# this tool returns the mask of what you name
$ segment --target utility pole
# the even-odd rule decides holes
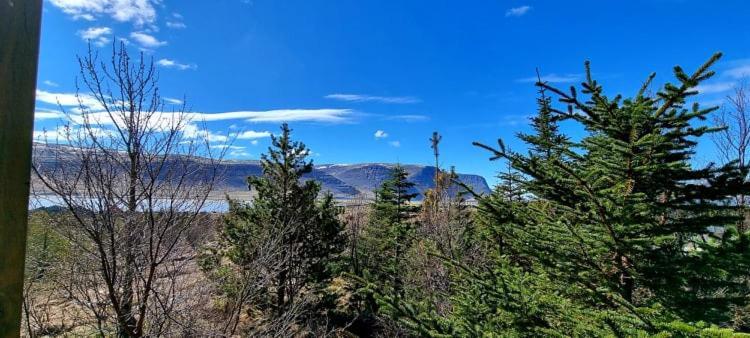
[[[23,282],[26,242],[32,141],[40,32],[42,0],[0,0],[0,244],[0,337],[19,337],[20,333]]]

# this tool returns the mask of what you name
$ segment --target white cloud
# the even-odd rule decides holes
[[[393,147],[396,147],[397,148],[401,146],[400,142],[398,141],[391,141],[387,143],[389,144],[389,145]]]
[[[173,29],[183,29],[187,27],[183,22],[177,21],[167,21],[166,24],[167,27]]]
[[[34,114],[35,121],[36,120],[61,119],[65,117],[65,114],[59,111],[53,110],[37,109]]]
[[[184,117],[192,121],[246,120],[250,122],[290,122],[294,121],[340,123],[347,123],[352,121],[353,109],[342,109],[322,108],[320,109],[281,109],[261,111],[241,111],[210,113],[187,112],[183,114],[171,112],[158,112],[158,119],[170,120],[178,116]],[[79,106],[79,97],[83,106],[93,111],[88,115],[104,122],[108,117],[106,113],[101,112],[102,108],[100,103],[94,97],[87,94],[81,94],[77,97],[75,93],[57,93],[41,90],[36,90],[36,98],[38,102],[55,105],[59,104],[64,107],[74,107]]]
[[[80,19],[92,21],[101,16],[108,16],[117,21],[122,22],[131,22],[138,26],[155,23],[157,15],[154,5],[159,4],[161,0],[48,0],[52,5],[59,8],[65,13],[72,16],[75,19]]]
[[[91,133],[96,137],[113,137],[115,132],[111,130],[95,127],[84,129],[78,126],[72,126],[62,125],[50,130],[45,129],[33,131],[33,140],[37,142],[64,143],[68,143],[68,141],[77,139],[81,133]]]
[[[227,142],[229,138],[227,136],[220,133],[216,133],[206,129],[201,129],[196,125],[192,123],[188,123],[183,126],[182,131],[185,138],[190,139],[202,139],[206,140],[210,142]],[[161,122],[166,122],[170,120],[166,119]]]
[[[246,111],[211,113],[199,113],[191,112],[185,113],[161,112],[157,112],[153,119],[155,121],[162,121],[165,123],[183,118],[196,122],[205,122],[231,120],[246,120],[250,122],[291,122],[295,121],[304,122],[345,123],[351,122],[351,111],[347,109],[278,109],[280,110],[258,111]],[[88,114],[94,121],[101,121],[106,124],[112,124],[107,114],[103,112],[97,112]]]
[[[696,89],[701,94],[720,93],[724,92],[729,91],[736,87],[736,82],[716,82],[718,83],[702,84],[697,86]]]
[[[399,115],[389,116],[385,117],[385,119],[390,120],[395,120],[407,122],[416,122],[429,120],[429,117],[424,115],[420,115],[408,114],[406,115]]]
[[[67,132],[59,128],[55,129],[49,130],[33,130],[33,140],[38,142],[63,140],[66,139]]]
[[[181,105],[184,103],[183,100],[178,99],[174,98],[164,97],[163,100],[167,103],[177,105]]]
[[[237,138],[238,139],[253,139],[269,137],[271,136],[271,133],[267,131],[257,131],[250,130],[235,134],[231,134],[231,136],[233,136]]]
[[[161,59],[157,61],[157,64],[163,67],[168,68],[173,68],[181,70],[193,69],[197,69],[197,65],[193,64],[183,64],[178,62],[174,60],[168,59],[164,58],[166,59]]]
[[[383,138],[387,138],[388,137],[388,133],[382,130],[378,130],[374,133],[374,137],[377,139]]]
[[[246,131],[227,135],[220,132],[216,132],[200,127],[196,123],[212,121],[233,120],[245,120],[253,122],[267,122],[300,121],[334,123],[346,123],[351,121],[352,110],[345,109],[279,109],[264,111],[244,111],[213,113],[182,112],[174,112],[160,111],[153,114],[149,122],[150,126],[156,131],[169,129],[174,126],[176,121],[188,121],[182,128],[183,136],[187,139],[204,139],[210,142],[227,142],[232,137],[250,140],[251,145],[258,145],[257,138],[269,137],[271,133],[267,131]],[[92,96],[85,94],[77,96],[73,93],[55,93],[37,89],[37,102],[52,105],[59,105],[69,109],[67,115],[60,111],[42,108],[37,111],[35,115],[36,120],[55,119],[63,119],[68,122],[77,130],[85,119],[103,131],[111,132],[110,128],[117,124],[122,125],[122,117],[117,114],[115,120],[102,109],[98,101]],[[85,110],[78,109],[79,98]],[[54,138],[58,137],[59,133],[55,131]],[[35,137],[41,135],[38,131]]]
[[[242,146],[238,146],[226,144],[220,144],[216,145],[212,145],[211,147],[215,148],[224,149],[238,150],[242,150],[246,148],[247,147]]]
[[[387,103],[404,104],[417,103],[422,101],[415,97],[406,96],[400,97],[375,96],[371,95],[351,94],[330,94],[325,96],[325,98],[333,99],[342,101],[357,102],[376,102]]]
[[[143,32],[131,32],[130,38],[136,41],[140,45],[145,48],[155,48],[168,44],[164,41],[160,41],[155,37],[147,33]]]
[[[747,64],[743,65],[739,65],[729,69],[723,73],[730,77],[736,79],[741,79],[745,78],[750,77],[750,64]]]
[[[102,36],[112,34],[112,32],[111,28],[107,27],[91,27],[85,30],[81,30],[77,33],[84,39],[96,39]]]
[[[93,108],[101,107],[101,105],[97,99],[92,96],[85,94],[76,95],[75,93],[54,93],[37,89],[36,94],[36,99],[37,101],[53,105],[59,105],[67,107],[74,107],[79,106],[79,101],[84,107]]]
[[[277,109],[279,110],[257,111],[242,111],[215,113],[203,113],[194,115],[197,120],[214,121],[220,120],[243,119],[252,122],[282,122],[303,121],[312,122],[343,123],[350,122],[353,111],[349,109]]]
[[[531,115],[518,114],[511,114],[509,115],[504,115],[497,125],[504,126],[514,126],[525,125],[529,123]]]
[[[508,9],[505,14],[506,17],[519,17],[524,15],[529,12],[532,8],[533,7],[529,6],[525,5],[525,6],[516,7]]]
[[[553,83],[567,83],[579,81],[583,78],[581,74],[567,74],[561,75],[552,73],[550,74],[541,76],[541,80],[544,82]],[[534,83],[539,80],[535,75],[534,77],[523,78],[515,80],[518,82],[527,83]]]
[[[44,80],[43,83],[44,84],[51,87],[57,87],[60,86],[56,83],[52,81],[48,80]]]
[[[741,59],[727,62],[729,66],[720,73],[719,80],[710,83],[698,85],[695,89],[701,94],[711,94],[724,93],[733,90],[739,86],[740,82],[744,81],[750,77],[750,59]]]
[[[251,155],[250,153],[242,150],[233,150],[229,152],[229,155],[233,157],[250,157]]]
[[[91,27],[85,30],[79,30],[78,35],[85,41],[90,42],[99,47],[101,47],[110,42],[111,40],[109,36],[112,34],[112,29],[108,27]]]

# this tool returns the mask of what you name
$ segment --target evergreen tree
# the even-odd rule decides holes
[[[676,66],[677,85],[667,83],[654,97],[646,96],[653,74],[633,98],[609,97],[592,77],[587,63],[582,99],[574,87],[568,93],[541,82],[536,85],[543,89],[539,115],[534,121],[535,134],[522,136],[529,144],[529,154],[508,151],[500,140],[498,149],[476,143],[494,153],[493,159],[505,159],[523,178],[524,200],[509,199],[501,189],[479,201],[478,220],[487,259],[484,264],[467,265],[454,261],[452,311],[440,315],[428,303],[380,295],[381,310],[423,336],[643,336],[653,334],[664,336],[729,336],[733,332],[718,327],[728,325],[733,308],[747,307],[746,285],[750,263],[750,238],[734,228],[738,220],[737,207],[725,201],[750,188],[745,179],[749,171],[735,162],[726,165],[692,168],[695,148],[699,137],[717,130],[697,123],[717,108],[686,107],[698,84],[714,75],[708,68],[719,58],[717,54],[690,76]],[[557,120],[567,120],[582,126],[586,133],[579,142],[571,142],[554,127]],[[566,110],[554,109],[543,91],[551,91],[570,107]]]
[[[415,227],[415,218],[418,207],[411,204],[411,200],[418,196],[413,191],[414,184],[407,179],[408,174],[403,167],[397,165],[392,171],[389,179],[383,182],[380,188],[375,192],[376,198],[371,215],[370,221],[365,230],[365,234],[362,257],[364,257],[363,266],[364,270],[358,273],[368,281],[386,292],[403,296],[404,292],[403,277],[406,265],[405,256],[414,239]]]
[[[668,84],[652,98],[645,94],[654,75],[649,78],[634,98],[607,97],[598,83],[593,80],[587,63],[582,93],[589,96],[584,101],[573,87],[568,94],[540,81],[539,86],[556,94],[569,106],[567,111],[555,110],[543,101],[539,117],[535,122],[536,135],[524,137],[532,149],[529,156],[507,151],[500,142],[500,149],[491,149],[497,158],[504,158],[528,178],[524,187],[537,198],[514,217],[521,230],[510,232],[511,246],[561,282],[570,285],[569,296],[588,302],[589,306],[625,309],[636,315],[639,307],[663,306],[667,312],[689,321],[702,320],[718,324],[729,320],[729,307],[744,305],[747,301],[744,290],[750,259],[747,234],[738,234],[732,225],[737,224],[736,215],[725,202],[727,198],[750,187],[744,179],[748,170],[733,163],[696,169],[691,166],[697,138],[716,130],[696,124],[717,108],[685,107],[689,98],[697,94],[696,85],[714,74],[707,69],[720,57],[716,55],[690,76],[679,67],[674,68],[679,85]],[[552,139],[563,139],[544,126],[550,112],[558,119],[566,119],[580,124],[588,132],[580,143],[548,142]],[[643,316],[642,321],[652,328],[656,326]],[[561,149],[560,154],[552,156],[550,149]],[[496,210],[488,207],[487,212],[497,214]],[[724,229],[721,235],[714,229]]]
[[[220,248],[214,250],[214,257],[207,260],[205,266],[224,281],[239,284],[247,282],[241,280],[243,268],[248,267],[270,271],[272,276],[261,281],[269,280],[263,289],[274,293],[266,295],[267,304],[250,304],[255,306],[272,308],[277,316],[294,307],[303,292],[322,289],[331,279],[335,261],[345,246],[342,223],[338,219],[341,209],[333,204],[332,195],[326,194],[319,200],[320,184],[312,180],[303,181],[302,176],[312,171],[312,162],[306,160],[309,152],[303,143],[290,140],[291,131],[287,124],[282,124],[280,136],[272,136],[272,145],[260,160],[264,175],[248,178],[249,185],[256,193],[251,204],[230,201],[230,210],[226,216]],[[220,269],[221,257],[228,258],[235,270]],[[238,270],[240,274],[229,279],[225,272]],[[258,266],[250,263],[261,259],[267,260]],[[231,285],[226,290],[239,290]]]
[[[532,156],[547,160],[555,157],[559,157],[564,150],[570,146],[568,138],[559,132],[558,117],[554,115],[552,106],[551,97],[547,96],[546,89],[542,86],[539,90],[539,96],[537,99],[537,115],[531,119],[531,126],[534,132],[533,134],[526,134],[520,133],[518,137],[529,145],[529,151]],[[541,84],[541,76],[539,80]]]

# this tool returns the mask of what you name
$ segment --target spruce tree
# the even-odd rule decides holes
[[[334,264],[345,247],[343,225],[338,219],[341,209],[335,205],[330,194],[325,194],[320,198],[320,184],[312,180],[303,180],[303,176],[313,170],[312,162],[307,160],[309,151],[302,142],[290,140],[291,129],[283,123],[280,136],[272,136],[272,145],[261,160],[262,176],[248,178],[249,186],[256,193],[250,204],[230,200],[230,210],[224,218],[225,223],[218,249],[214,249],[214,257],[205,261],[212,264],[203,264],[223,281],[240,285],[248,281],[240,281],[243,267],[261,268],[273,274],[266,279],[258,278],[269,283],[262,288],[271,292],[263,298],[268,300],[266,304],[250,304],[250,306],[268,307],[278,316],[297,305],[303,292],[321,290],[331,280]],[[231,261],[232,269],[220,268],[224,261],[224,257]],[[268,260],[259,267],[249,263],[261,259]],[[239,271],[239,274],[230,278],[225,275],[229,271]],[[228,290],[237,289],[227,285]]]
[[[560,156],[562,152],[570,146],[568,138],[560,133],[558,123],[559,118],[553,113],[552,100],[546,93],[546,88],[540,86],[539,91],[539,96],[537,99],[537,115],[531,119],[532,134],[525,134],[521,133],[517,136],[528,145],[530,155],[546,160]],[[539,80],[541,84],[541,76]]]
[[[748,170],[733,163],[722,166],[692,167],[698,138],[717,130],[698,124],[717,107],[701,108],[697,103],[688,108],[688,100],[695,95],[698,84],[714,75],[709,68],[719,57],[718,53],[690,76],[679,67],[673,69],[679,84],[667,83],[654,97],[645,95],[654,77],[653,73],[633,98],[609,97],[592,77],[587,63],[581,98],[573,86],[568,93],[541,82],[537,86],[557,95],[569,109],[557,110],[544,103],[536,123],[537,135],[524,137],[532,151],[526,155],[509,151],[499,141],[499,149],[492,149],[495,158],[503,158],[528,178],[524,187],[536,198],[514,220],[521,230],[512,232],[514,251],[520,252],[561,282],[570,285],[569,296],[586,301],[591,306],[627,310],[654,330],[655,324],[640,314],[638,308],[658,306],[686,321],[705,321],[718,324],[728,321],[730,307],[746,305],[745,283],[750,262],[748,235],[736,232],[737,216],[727,198],[750,188],[745,179]],[[546,110],[556,119],[573,121],[585,128],[586,134],[579,143],[550,142],[550,129],[538,127]],[[559,149],[559,155],[551,156],[554,149]],[[486,212],[497,213],[491,207]]]
[[[406,265],[405,256],[414,238],[416,226],[415,218],[418,207],[411,204],[411,201],[418,195],[413,191],[414,183],[407,180],[408,174],[404,168],[398,165],[392,169],[390,178],[382,183],[381,187],[375,192],[376,198],[370,218],[370,221],[365,230],[365,234],[362,257],[364,257],[363,265],[364,270],[359,273],[364,278],[386,292],[403,296],[404,292],[403,277]]]
[[[738,220],[737,206],[727,201],[748,189],[747,169],[735,163],[695,168],[694,157],[698,139],[717,130],[700,124],[715,108],[701,108],[698,104],[688,105],[699,84],[713,75],[709,68],[720,56],[716,55],[689,76],[679,66],[674,69],[678,84],[667,84],[653,96],[647,95],[653,74],[632,98],[608,97],[587,68],[581,97],[573,86],[568,93],[541,82],[536,84],[543,90],[538,117],[533,121],[535,133],[521,137],[529,143],[529,153],[510,152],[500,140],[497,149],[476,143],[494,153],[492,159],[503,159],[522,176],[523,200],[509,199],[501,189],[479,200],[478,225],[487,259],[483,264],[468,265],[453,261],[452,311],[441,314],[424,302],[405,300],[386,295],[380,296],[382,310],[422,336],[702,336],[730,336],[732,331],[719,327],[729,325],[732,309],[747,307],[746,285],[750,263],[750,241],[747,233],[740,233],[734,228]],[[555,128],[555,122],[565,120],[580,125],[586,134],[578,141],[572,141]],[[556,110],[544,96],[545,90],[559,97],[568,109]]]

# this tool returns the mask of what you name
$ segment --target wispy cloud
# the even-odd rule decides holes
[[[750,59],[745,59],[743,60],[737,60],[729,62],[729,68],[724,71],[721,75],[732,78],[736,80],[743,79],[750,77]]]
[[[183,22],[175,21],[167,21],[165,25],[169,28],[174,29],[183,29],[187,27]]]
[[[544,82],[553,83],[567,83],[576,82],[582,80],[583,78],[582,74],[563,74],[563,75],[552,73],[545,75],[541,76],[541,80]],[[516,79],[516,82],[529,83],[536,83],[539,79],[535,76],[531,77]]]
[[[174,98],[166,97],[163,98],[163,99],[166,103],[176,105],[181,105],[185,102],[183,100]]]
[[[193,121],[245,120],[251,122],[293,122],[298,121],[305,122],[348,123],[353,121],[355,111],[349,109],[320,108],[322,109],[281,109],[257,111],[238,111],[207,113],[190,112],[184,113],[158,112],[159,118],[168,120],[179,116],[187,118]],[[36,90],[36,98],[38,102],[66,107],[79,107],[79,100],[82,105],[93,112],[88,115],[103,121],[108,120],[108,115],[102,112],[101,104],[92,96],[85,94],[76,95],[75,93],[57,93],[41,90]]]
[[[697,86],[696,90],[701,94],[705,94],[718,93],[726,92],[732,90],[738,84],[735,82],[718,82],[716,83],[702,84]]]
[[[354,102],[379,102],[383,103],[404,104],[408,104],[421,102],[421,100],[415,97],[407,96],[378,96],[358,94],[342,94],[338,93],[336,94],[330,94],[325,96],[325,98],[343,101]]]
[[[49,0],[50,3],[75,19],[80,19],[92,21],[102,16],[108,16],[117,21],[122,22],[130,22],[138,26],[155,23],[157,15],[154,5],[160,4],[161,0]]]
[[[55,128],[38,130],[33,131],[33,140],[37,142],[64,143],[68,143],[69,140],[73,140],[78,137],[77,134],[83,131],[82,127],[76,126],[60,125]],[[86,134],[91,133],[98,137],[109,137],[114,136],[115,131],[96,127],[85,128]]]
[[[276,109],[278,110],[258,111],[242,111],[215,113],[203,113],[196,116],[199,119],[209,121],[237,119],[244,119],[250,122],[291,122],[298,121],[313,122],[336,123],[346,123],[351,122],[353,111],[349,109]]]
[[[524,6],[516,7],[508,9],[505,14],[506,17],[519,17],[524,15],[528,13],[532,8],[531,6],[525,5]]]
[[[101,47],[110,42],[111,41],[110,36],[112,33],[112,29],[108,27],[91,27],[84,30],[78,30],[78,35],[84,40],[92,43],[97,46]]]
[[[401,146],[400,142],[398,141],[391,141],[387,143],[389,144],[389,145],[393,147],[396,147],[397,148]]]
[[[190,139],[202,139],[206,140],[210,142],[227,142],[229,139],[229,137],[219,132],[214,132],[210,130],[206,129],[202,129],[193,123],[188,123],[183,125],[182,130],[181,130],[185,138]],[[161,119],[157,121],[159,121],[165,125],[170,125],[169,120]]]
[[[60,85],[50,80],[44,80],[43,83],[44,84],[51,87],[57,87]]]
[[[514,126],[525,125],[529,123],[533,115],[519,114],[513,114],[509,115],[504,115],[497,125],[504,126]]]
[[[406,114],[404,115],[400,115],[386,116],[385,119],[388,120],[393,120],[407,122],[416,122],[425,121],[429,120],[429,116],[424,115],[412,114]]]
[[[52,129],[33,130],[33,140],[37,142],[47,142],[45,141],[54,142],[58,142],[66,139],[70,134],[70,130],[62,126]]]
[[[197,121],[211,121],[232,120],[241,119],[250,122],[315,122],[332,123],[334,124],[351,122],[353,111],[348,109],[276,109],[278,110],[256,111],[242,111],[211,113],[190,113],[190,119]]]
[[[181,70],[196,69],[197,69],[197,65],[193,64],[185,64],[178,62],[174,60],[164,58],[157,61],[157,64],[163,67],[168,68],[173,68]]]
[[[35,121],[36,120],[61,119],[65,117],[65,116],[66,115],[59,111],[55,110],[37,109],[34,114]]]
[[[92,96],[85,94],[76,95],[75,93],[55,93],[42,90],[36,90],[36,99],[37,101],[52,105],[60,105],[70,107],[79,106],[79,103],[86,107],[94,109],[101,106],[98,100],[97,100]]]
[[[229,155],[233,157],[240,158],[245,158],[253,156],[249,153],[249,152],[241,150],[234,150],[229,152]]]
[[[390,135],[388,133],[382,130],[377,130],[374,134],[374,137],[377,139],[386,138]]]
[[[251,155],[250,153],[246,151],[246,147],[242,146],[233,145],[225,144],[219,144],[215,145],[211,145],[212,148],[224,149],[228,150],[227,154],[231,157],[241,158],[250,157]]]
[[[165,25],[169,28],[174,29],[183,29],[187,27],[185,23],[182,21],[183,17],[181,14],[177,13],[172,13],[172,14],[171,18],[167,20]]]
[[[220,144],[216,145],[212,145],[213,148],[226,149],[239,150],[246,149],[246,147],[227,144]]]
[[[258,131],[248,130],[240,133],[232,134],[229,135],[235,137],[238,139],[255,139],[269,137],[272,135],[269,131]]]
[[[696,89],[701,94],[715,94],[728,92],[738,87],[739,83],[750,78],[750,59],[742,59],[727,62],[728,67],[721,71],[717,77],[718,79],[708,83],[699,85]]]
[[[158,40],[156,37],[145,32],[131,32],[130,37],[132,39],[141,46],[145,48],[150,49],[156,48],[167,44],[167,42]]]

